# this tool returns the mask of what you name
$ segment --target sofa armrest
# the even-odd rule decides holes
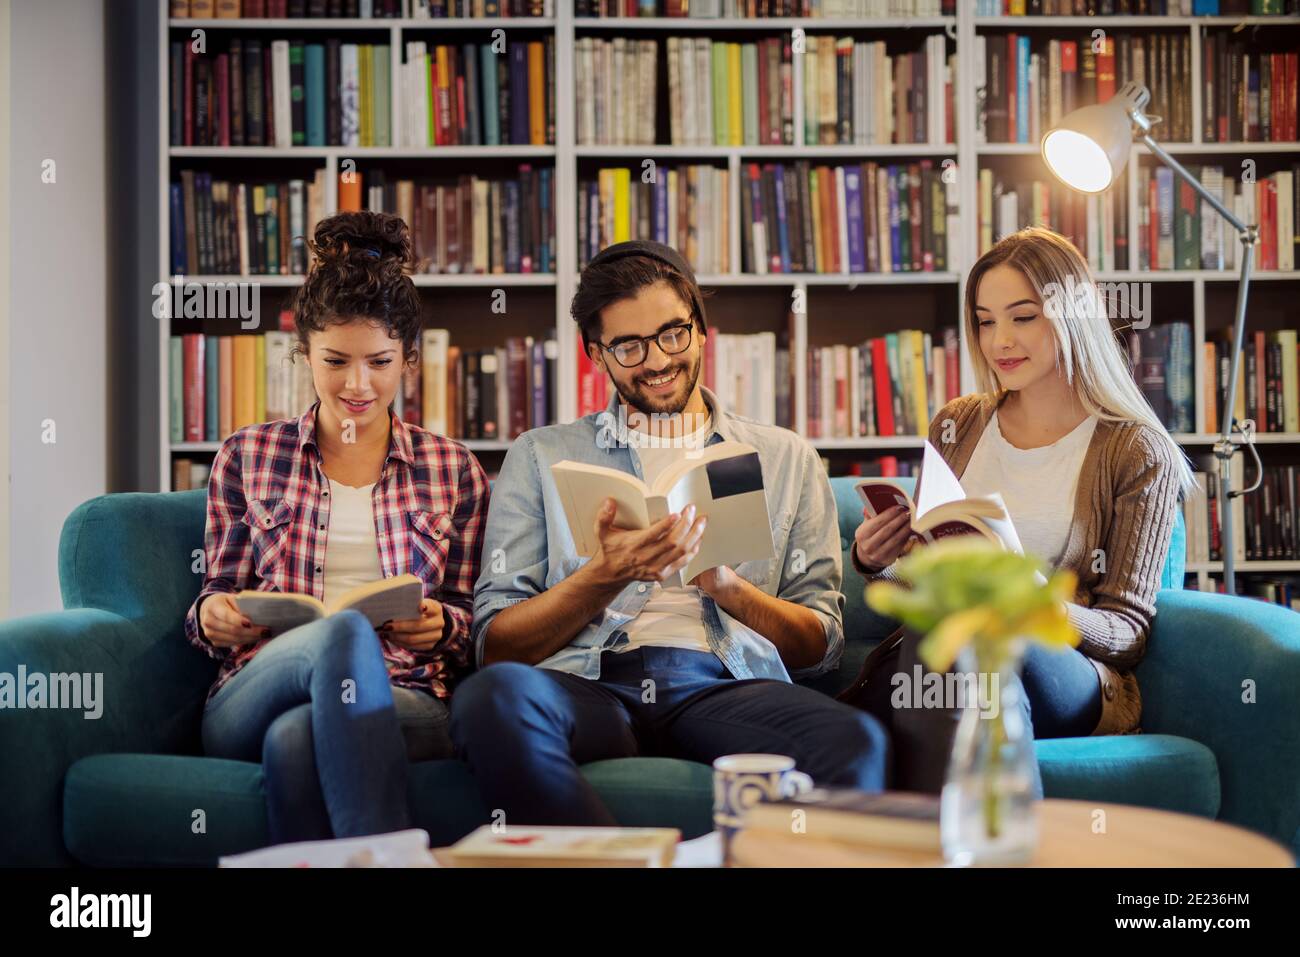
[[[1142,727],[1146,732],[1178,735],[1200,741],[1211,748],[1218,762],[1222,792],[1220,818],[1271,836],[1300,853],[1300,701],[1294,690],[1300,686],[1300,613],[1263,601],[1195,591],[1161,590],[1157,597],[1157,610],[1145,656],[1137,672],[1143,695]]]
[[[96,609],[75,609],[36,615],[0,622],[0,693],[15,696],[0,709],[0,833],[6,834],[4,864],[48,865],[73,863],[62,841],[63,780],[68,768],[82,757],[109,751],[195,753],[199,747],[198,730],[204,700],[216,666],[184,641],[182,635],[148,636],[135,624],[110,612]],[[79,676],[74,697],[72,682],[51,680],[51,676]],[[40,683],[46,687],[43,706],[34,694]]]

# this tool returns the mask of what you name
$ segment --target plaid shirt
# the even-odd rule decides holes
[[[187,640],[222,663],[209,698],[272,638],[232,648],[214,646],[199,632],[198,602],[210,594],[248,589],[308,594],[323,600],[326,542],[330,510],[329,484],[320,467],[320,453],[315,441],[316,403],[299,417],[242,428],[226,439],[215,457],[208,488],[205,546],[207,571],[201,591],[185,618]],[[383,649],[392,683],[448,698],[453,682],[469,667],[472,655],[470,623],[489,493],[488,481],[477,459],[461,444],[406,423],[392,413],[390,447],[372,497],[380,565],[386,578],[409,572],[425,581],[424,595],[442,602],[445,622],[444,637],[429,651],[414,651],[384,640]]]

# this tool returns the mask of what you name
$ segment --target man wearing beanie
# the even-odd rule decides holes
[[[472,769],[488,807],[503,810],[509,823],[544,825],[614,825],[618,823],[578,769],[587,762],[620,757],[667,756],[703,762],[731,753],[775,753],[790,756],[817,784],[877,791],[884,787],[888,745],[882,726],[869,715],[790,681],[836,668],[843,648],[840,539],[834,497],[817,453],[795,432],[730,414],[699,381],[707,327],[703,299],[690,267],[676,250],[658,243],[636,240],[607,247],[584,268],[571,310],[587,353],[609,376],[616,393],[605,411],[569,423],[528,430],[511,445],[492,493],[472,628],[478,670],[454,695],[451,730],[458,752]],[[680,587],[668,582],[696,552],[708,520],[691,506],[639,531],[616,526],[612,498],[599,509],[595,531],[601,545],[590,559],[578,557],[550,468],[565,459],[624,471],[647,482],[694,450],[725,440],[747,443],[758,451],[776,558],[713,568]]]

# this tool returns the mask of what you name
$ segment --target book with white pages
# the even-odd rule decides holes
[[[241,590],[234,597],[240,612],[257,625],[269,627],[275,636],[303,624],[323,618],[343,610],[354,609],[360,611],[375,628],[389,621],[413,620],[420,618],[424,584],[417,576],[407,573],[356,586],[342,593],[328,605],[313,596],[305,594],[252,590]]]
[[[1024,550],[1004,501],[999,493],[976,497],[967,496],[959,480],[934,446],[927,441],[924,447],[921,471],[915,483],[915,495],[909,494],[903,484],[888,478],[872,477],[860,481],[854,486],[872,518],[900,504],[908,508],[913,537],[927,544],[949,536],[977,534],[1011,551],[1022,554]]]
[[[726,441],[693,450],[662,471],[650,486],[634,475],[611,468],[566,460],[553,464],[551,469],[578,556],[592,557],[600,548],[595,529],[597,512],[606,498],[613,498],[618,506],[612,524],[629,529],[645,529],[666,516],[695,504],[696,514],[708,517],[697,555],[675,575],[664,581],[665,586],[684,586],[701,573],[715,567],[769,559],[775,554],[758,451],[746,443]]]

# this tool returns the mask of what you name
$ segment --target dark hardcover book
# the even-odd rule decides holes
[[[510,44],[510,69],[509,96],[511,109],[510,124],[511,144],[528,144],[530,140],[529,128],[527,51],[525,43]]]
[[[534,428],[546,424],[547,404],[546,394],[548,390],[547,375],[547,365],[543,340],[535,340],[532,345],[530,371],[531,405],[530,417]]]
[[[245,57],[245,99],[246,141],[249,146],[261,146],[266,144],[263,108],[264,99],[263,86],[263,67],[262,44],[260,40],[255,38],[248,38],[244,43]]]
[[[464,366],[465,399],[463,436],[468,439],[482,438],[482,383],[480,375],[480,353],[473,351],[466,351],[461,355]]]
[[[836,98],[837,121],[836,125],[838,136],[837,142],[841,144],[849,144],[853,142],[852,114],[852,80],[851,57],[848,51],[835,48],[836,75],[837,79]]]
[[[306,145],[306,114],[304,62],[304,42],[294,40],[289,43],[289,60],[292,145],[297,146]]]
[[[232,38],[229,49],[230,105],[230,146],[246,146],[245,121],[245,105],[243,51],[243,44],[241,38]]]
[[[1004,48],[1002,43],[996,42],[996,38],[990,38],[987,48],[986,101],[986,114],[985,119],[986,139],[991,143],[1007,142],[1008,107],[1005,86]]]
[[[468,42],[462,46],[460,59],[464,66],[465,76],[465,138],[461,141],[473,145],[484,145],[480,100],[479,73],[480,59],[474,44]]]
[[[181,183],[170,183],[169,188],[170,259],[172,274],[182,274],[187,271],[184,191]]]
[[[511,144],[519,142],[513,139],[512,124],[511,69],[509,56],[495,56],[494,60],[497,71],[497,101],[499,137],[502,144]]]
[[[497,358],[494,350],[489,349],[482,352],[479,361],[479,370],[480,380],[479,389],[481,400],[480,429],[481,437],[485,439],[498,439],[497,377],[498,373]]]
[[[528,375],[528,366],[532,359],[526,348],[525,340],[520,337],[507,337],[505,341],[507,367],[504,371],[507,377],[507,390],[509,397],[509,418],[507,438],[514,439],[529,428],[529,400],[526,390]]]
[[[341,39],[329,37],[326,41],[326,62],[325,73],[326,95],[326,144],[331,145],[342,145],[341,118],[341,95],[340,91],[341,73],[340,59],[341,55]]]
[[[274,81],[272,42],[266,42],[262,51],[263,73],[263,103],[264,133],[267,146],[276,146],[275,127]]]
[[[554,84],[549,80],[555,76],[555,44],[553,35],[547,34],[544,38],[544,57],[546,69],[545,77],[549,81],[544,84],[544,100],[546,115],[546,143],[552,145],[556,144],[556,106],[554,92]]]
[[[505,272],[516,273],[520,271],[521,258],[520,251],[520,226],[519,209],[520,205],[519,184],[517,180],[506,180],[502,184],[504,194],[505,214]]]
[[[194,85],[195,99],[193,144],[199,146],[211,145],[211,123],[209,111],[210,95],[210,62],[204,57],[198,57],[194,64]]]
[[[184,146],[184,112],[185,96],[184,81],[185,61],[182,43],[173,41],[169,46],[169,146]]]

